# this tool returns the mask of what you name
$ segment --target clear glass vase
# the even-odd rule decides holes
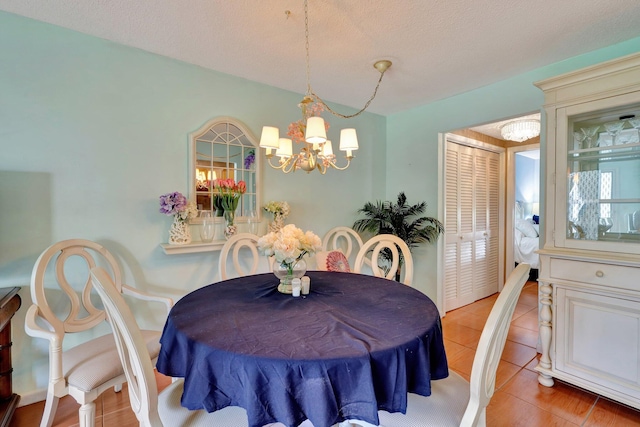
[[[282,293],[291,294],[292,290],[291,281],[295,278],[300,278],[304,276],[307,270],[307,265],[303,258],[293,262],[290,269],[285,263],[274,263],[273,270],[274,275],[280,280],[278,287],[278,291]]]
[[[228,239],[233,235],[237,234],[237,227],[235,224],[235,210],[224,210],[225,227],[224,232],[225,238]]]

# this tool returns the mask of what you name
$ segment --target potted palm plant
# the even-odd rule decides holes
[[[359,232],[367,232],[374,235],[383,234],[392,234],[403,240],[411,250],[421,243],[434,242],[444,231],[443,224],[436,218],[425,216],[418,216],[426,210],[426,201],[412,206],[408,204],[405,193],[400,191],[396,203],[385,201],[368,202],[357,212],[363,214],[367,217],[356,220],[353,225],[353,229]],[[391,256],[390,251],[381,253],[383,263],[389,263]],[[396,275],[396,280],[400,280],[400,267]],[[400,266],[404,263],[400,253]]]

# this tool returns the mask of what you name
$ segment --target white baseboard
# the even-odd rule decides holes
[[[18,407],[26,406],[35,403],[46,400],[46,396],[47,390],[42,388],[41,390],[37,390],[26,393],[20,395],[20,400],[18,404]]]

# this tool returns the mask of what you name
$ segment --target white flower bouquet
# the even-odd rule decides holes
[[[322,249],[322,244],[321,240],[317,235],[310,231],[304,232],[293,224],[290,224],[285,226],[277,232],[271,232],[261,237],[258,241],[258,248],[267,256],[274,256],[276,261],[291,270],[297,261],[307,254],[313,254]]]

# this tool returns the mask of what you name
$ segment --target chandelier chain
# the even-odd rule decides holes
[[[311,95],[312,91],[310,81],[310,68],[309,45],[309,39],[308,16],[308,4],[307,0],[305,0],[304,4],[305,24],[305,39],[306,61],[306,70],[307,88],[307,92],[306,90],[307,95]]]
[[[379,79],[373,93],[362,109],[353,114],[345,115],[334,110],[321,98],[312,90],[310,79],[310,65],[309,42],[308,8],[308,0],[304,0],[305,29],[305,39],[306,61],[307,95],[311,95],[318,102],[323,105],[325,109],[335,116],[346,119],[357,117],[365,111],[376,96],[386,70],[386,68],[381,71]]]

